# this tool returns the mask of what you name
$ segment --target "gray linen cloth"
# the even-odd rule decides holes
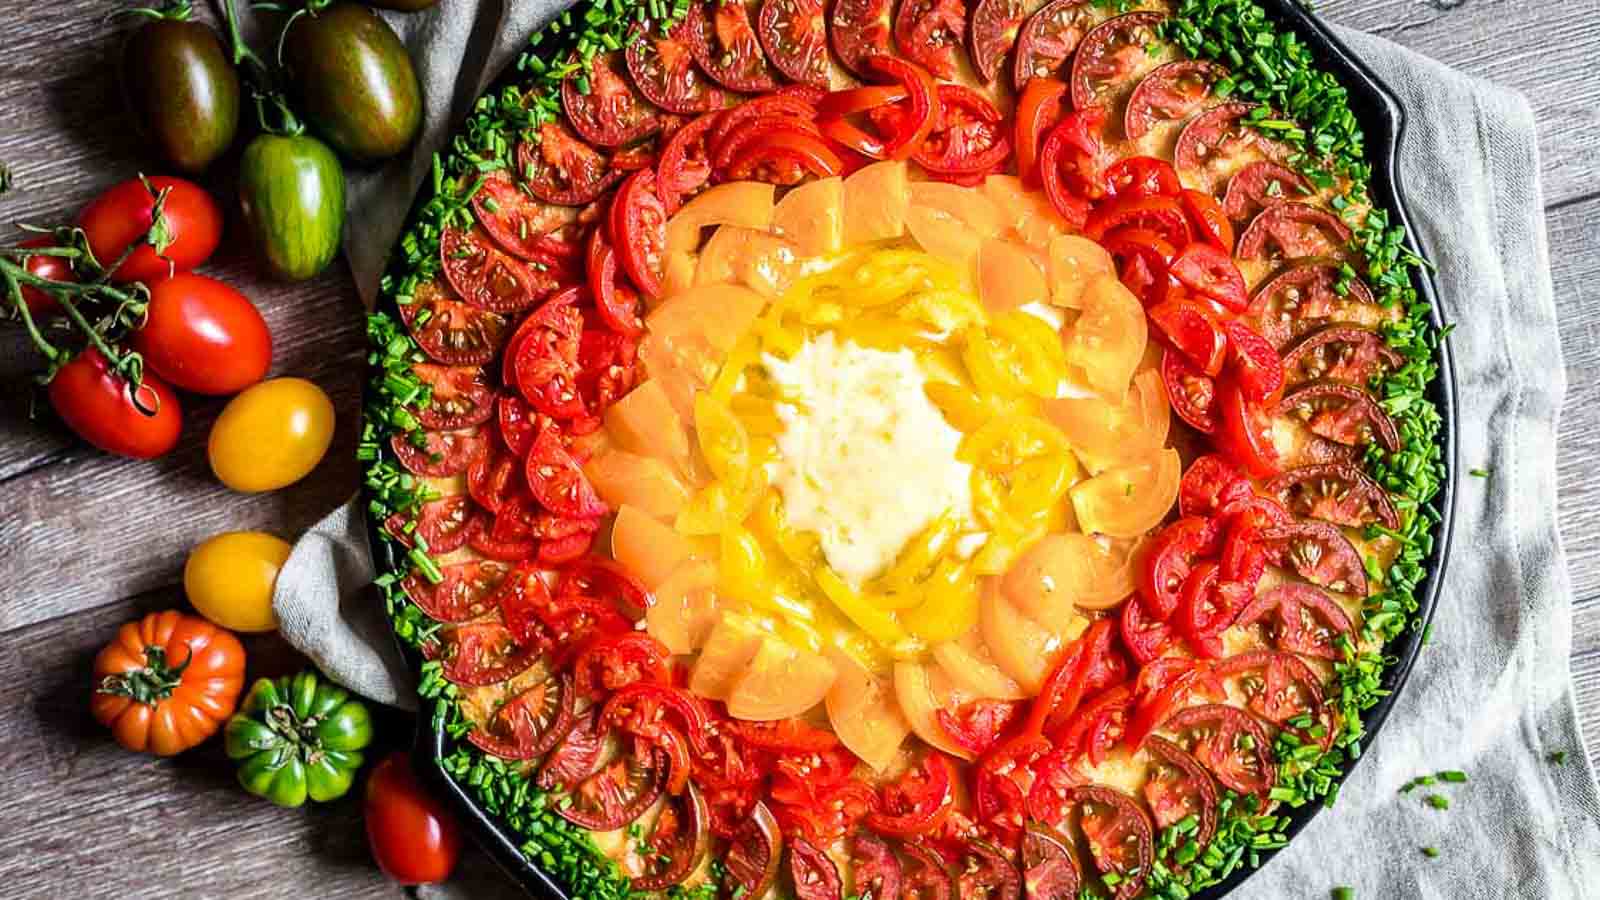
[[[1403,175],[1419,238],[1435,262],[1459,380],[1460,462],[1493,474],[1459,481],[1454,550],[1433,633],[1381,736],[1372,742],[1334,810],[1322,816],[1234,896],[1244,898],[1327,897],[1333,886],[1350,885],[1360,898],[1585,898],[1600,892],[1600,802],[1577,722],[1567,664],[1571,640],[1571,592],[1554,520],[1556,420],[1565,386],[1548,265],[1533,117],[1523,97],[1461,74],[1379,38],[1344,30],[1339,33],[1400,97],[1410,119],[1401,152]],[[510,4],[451,2],[412,16],[388,15],[412,50],[429,110],[423,139],[411,157],[353,180],[346,250],[363,296],[370,304],[381,267],[435,149],[529,33],[558,7],[546,0]],[[334,678],[381,702],[413,707],[407,676],[397,660],[369,584],[373,576],[361,508],[352,501],[302,537],[279,580],[275,602],[284,635]],[[1464,769],[1472,781],[1443,787],[1453,806],[1444,813],[1397,789],[1414,776],[1443,769]],[[1437,859],[1423,855],[1423,846],[1439,847]],[[1565,752],[1565,764],[1552,764],[1549,755]]]

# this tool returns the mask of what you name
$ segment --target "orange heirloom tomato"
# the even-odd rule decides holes
[[[235,635],[201,618],[169,609],[123,625],[114,640],[102,649],[93,663],[96,685],[90,701],[91,712],[98,722],[110,728],[119,744],[130,750],[168,757],[199,744],[215,733],[234,711],[244,680],[245,652]]]

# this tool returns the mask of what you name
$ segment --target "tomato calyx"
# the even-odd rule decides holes
[[[144,667],[103,677],[96,688],[96,692],[124,697],[146,706],[154,706],[170,697],[182,681],[184,673],[193,660],[192,650],[183,662],[174,666],[167,663],[165,647],[150,645],[143,648]]]

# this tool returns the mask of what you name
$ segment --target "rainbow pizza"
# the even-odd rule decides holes
[[[1438,339],[1415,289],[1403,234],[1369,198],[1361,135],[1338,84],[1251,2],[1105,3],[1086,0],[690,0],[675,5],[594,3],[544,32],[441,156],[383,284],[387,310],[372,317],[375,377],[365,431],[369,497],[395,566],[381,578],[397,633],[421,657],[421,690],[449,747],[441,765],[572,896],[971,898],[1188,897],[1285,843],[1286,811],[1329,798],[1360,745],[1392,640],[1414,625],[1443,473],[1439,415],[1428,398]]]

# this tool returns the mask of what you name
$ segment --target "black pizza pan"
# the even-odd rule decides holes
[[[1333,74],[1348,92],[1348,104],[1365,134],[1367,157],[1372,169],[1369,193],[1377,207],[1389,210],[1406,232],[1405,246],[1423,260],[1430,258],[1419,241],[1406,205],[1397,154],[1406,126],[1406,113],[1394,94],[1328,27],[1294,0],[1258,0],[1272,19],[1306,43],[1319,67]],[[1376,740],[1416,662],[1424,634],[1437,606],[1450,550],[1457,470],[1456,384],[1448,341],[1441,341],[1437,352],[1438,374],[1426,393],[1441,415],[1440,439],[1445,473],[1440,493],[1432,503],[1440,516],[1431,552],[1424,561],[1426,575],[1417,588],[1419,607],[1412,627],[1386,645],[1387,654],[1397,660],[1382,673],[1380,683],[1386,694],[1363,716],[1367,743]],[[426,708],[417,717],[412,760],[420,775],[451,805],[476,841],[528,895],[546,900],[585,900],[574,896],[518,848],[524,842],[507,825],[488,812],[467,789],[448,774],[442,764],[457,744]],[[1444,324],[1429,264],[1413,268],[1413,283],[1420,297],[1431,307],[1430,317],[1436,332],[1443,334]],[[369,542],[379,571],[395,571],[403,561],[369,518]],[[1222,882],[1194,895],[1197,900],[1218,900],[1245,881],[1256,869],[1242,866]],[[1324,806],[1319,802],[1282,813],[1289,821],[1280,829],[1290,841]],[[414,649],[396,640],[414,672],[420,668],[421,658]],[[1336,781],[1342,783],[1360,759],[1348,764]],[[394,315],[393,301],[385,298],[379,306]],[[412,211],[414,215],[424,200],[420,190]],[[1263,864],[1278,851],[1261,851]],[[501,82],[517,77],[514,71],[506,72]]]

